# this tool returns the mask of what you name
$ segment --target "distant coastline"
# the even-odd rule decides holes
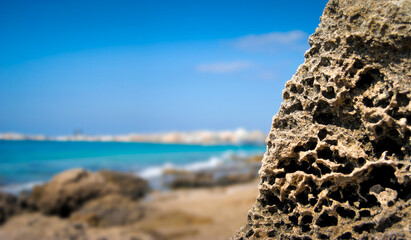
[[[198,131],[182,132],[173,131],[173,132],[143,134],[133,133],[122,135],[85,135],[78,133],[72,135],[58,136],[33,135],[10,132],[8,133],[0,133],[0,140],[27,141],[49,141],[72,142],[127,142],[150,143],[178,144],[211,145],[222,145],[226,144],[243,145],[264,145],[267,134],[257,130],[249,131],[240,128],[236,130],[218,131],[210,131],[202,130]]]

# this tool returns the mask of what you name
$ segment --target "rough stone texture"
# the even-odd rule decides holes
[[[146,181],[138,177],[122,173],[118,173],[109,171],[102,171],[97,173],[93,173],[82,169],[72,169],[57,175],[48,183],[44,185],[35,187],[29,197],[28,203],[34,206],[45,214],[58,215],[62,217],[66,217],[79,208],[88,201],[102,197],[111,194],[119,194],[129,198],[135,200],[143,196],[148,190],[148,186]]]
[[[319,26],[309,40],[311,47],[305,54],[306,59],[286,86],[283,95],[284,101],[278,113],[274,116],[271,131],[267,140],[267,149],[260,172],[259,196],[248,216],[248,224],[238,231],[233,239],[411,239],[411,175],[410,171],[411,105],[411,0],[373,0],[355,1],[331,0],[326,6]]]

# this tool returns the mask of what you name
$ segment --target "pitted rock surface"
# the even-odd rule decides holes
[[[411,0],[331,0],[326,6],[319,26],[309,40],[311,48],[305,54],[306,59],[283,90],[283,102],[278,113],[274,116],[271,131],[267,139],[267,148],[260,173],[259,195],[255,204],[249,212],[247,225],[238,231],[233,239],[411,239],[411,143]]]

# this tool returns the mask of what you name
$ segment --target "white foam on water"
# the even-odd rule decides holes
[[[151,167],[145,169],[135,174],[143,178],[148,179],[160,177],[162,175],[163,175],[164,170],[175,168],[173,167],[175,166],[171,163],[166,163],[161,166]]]
[[[31,189],[38,185],[41,185],[45,182],[37,181],[36,182],[32,182],[20,184],[14,184],[0,187],[0,191],[11,194],[16,195],[23,191],[31,191]]]

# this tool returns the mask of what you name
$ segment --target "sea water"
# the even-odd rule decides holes
[[[13,193],[29,189],[33,186],[48,181],[56,174],[69,169],[82,168],[92,171],[96,171],[105,169],[132,173],[148,179],[158,176],[164,168],[173,167],[191,170],[196,170],[208,168],[223,164],[236,156],[248,156],[265,153],[265,146],[238,145],[217,145],[213,146],[195,145],[143,143],[113,142],[69,142],[47,141],[0,141],[0,190]]]

